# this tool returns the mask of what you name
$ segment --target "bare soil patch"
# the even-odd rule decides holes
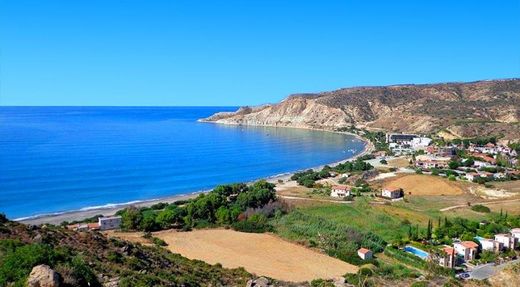
[[[407,196],[411,194],[413,196],[420,195],[418,196],[431,195],[456,195],[463,194],[464,191],[460,184],[456,182],[452,182],[444,178],[438,177],[439,176],[421,175],[414,174],[412,175],[407,175],[386,181],[382,186],[394,186],[402,188]]]
[[[388,161],[388,166],[399,168],[404,167],[408,167],[410,164],[410,159],[405,157],[401,157],[393,159],[392,159]]]
[[[111,238],[111,237],[115,237],[132,242],[136,243],[140,243],[144,245],[152,245],[149,240],[143,237],[144,233],[142,232],[126,232],[111,230],[102,232],[108,237]]]
[[[308,281],[318,278],[336,278],[348,273],[357,272],[358,267],[296,244],[285,241],[271,234],[258,234],[237,232],[232,230],[220,229],[211,229],[209,230],[197,230],[189,232],[179,232],[171,230],[157,232],[153,235],[160,238],[168,243],[168,248],[173,252],[178,253],[190,259],[199,259],[211,264],[219,263],[228,268],[244,267],[247,271],[281,280],[297,282]]]

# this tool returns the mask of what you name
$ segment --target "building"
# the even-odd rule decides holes
[[[465,176],[468,181],[474,181],[475,179],[479,177],[479,174],[475,172],[470,172],[472,173],[467,173]]]
[[[451,157],[444,157],[429,155],[417,155],[415,165],[418,167],[426,169],[439,168],[447,168],[451,159]]]
[[[483,252],[484,250],[487,251],[498,252],[503,249],[503,245],[502,243],[492,239],[483,238],[479,237],[476,237],[476,238],[479,242],[481,245]]]
[[[373,258],[373,254],[371,250],[364,248],[360,248],[358,251],[358,255],[361,259],[366,260],[372,259]]]
[[[516,244],[518,239],[516,238],[511,234],[496,234],[495,236],[495,240],[503,244],[503,248],[506,249],[514,249],[516,248]]]
[[[520,228],[515,228],[510,231],[513,237],[515,237],[517,240],[517,242],[520,241]]]
[[[404,193],[402,189],[401,188],[392,186],[389,186],[382,189],[381,196],[386,198],[393,199],[402,198],[404,195]]]
[[[493,177],[496,179],[504,179],[506,178],[506,174],[502,172],[498,172],[494,174],[493,173]]]
[[[67,225],[67,229],[77,231],[84,231],[95,230],[99,230],[99,224],[97,223],[79,223],[75,224]]]
[[[496,165],[496,161],[495,158],[494,158],[482,153],[472,153],[471,155],[474,157],[478,158],[492,165]]]
[[[121,220],[122,220],[121,216],[114,216],[110,217],[99,217],[98,220],[99,228],[100,230],[119,229],[121,224]]]
[[[410,142],[410,146],[415,150],[423,150],[431,144],[432,140],[431,138],[423,137],[415,137],[417,138],[413,138]]]
[[[456,253],[454,248],[447,246],[443,248],[439,257],[439,265],[446,268],[454,268],[455,264],[455,255]]]
[[[478,248],[478,244],[472,241],[461,241],[463,242],[458,242],[454,243],[454,247],[456,254],[462,257],[464,261],[469,261],[475,259],[477,254]]]
[[[413,134],[405,134],[389,133],[391,134],[386,134],[386,142],[389,143],[396,143],[411,142],[414,138],[418,137],[417,135]]]
[[[346,185],[335,185],[331,187],[331,192],[330,196],[333,197],[344,198],[342,197],[350,196],[351,194],[351,187]]]

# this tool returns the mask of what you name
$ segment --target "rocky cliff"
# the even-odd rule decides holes
[[[447,137],[469,137],[495,135],[507,140],[520,140],[520,79],[482,81],[467,83],[450,83],[419,85],[399,85],[391,86],[346,88],[329,92],[291,95],[280,103],[255,107],[244,107],[233,113],[219,113],[202,120],[225,124],[273,126],[326,129],[332,130],[343,127],[355,126],[360,128],[379,129],[390,131],[424,133],[438,133]]]

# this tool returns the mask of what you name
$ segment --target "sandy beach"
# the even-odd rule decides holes
[[[194,198],[201,193],[209,192],[209,190],[203,190],[205,191],[194,192],[189,194],[177,195],[131,203],[126,203],[118,204],[107,207],[94,208],[86,210],[76,210],[53,214],[48,214],[17,220],[22,223],[34,225],[47,224],[53,224],[57,225],[65,221],[73,221],[80,220],[98,215],[110,216],[115,214],[116,212],[129,206],[146,207],[162,202],[168,203],[172,203],[176,201]],[[347,158],[343,160],[327,164],[326,165],[333,166],[347,161],[354,160],[359,157],[368,154],[372,152],[374,148],[371,142],[355,134],[347,133],[365,142],[365,147],[362,152],[352,157]],[[288,173],[265,178],[269,182],[277,184],[281,181],[283,181],[282,185],[287,184],[287,182],[294,173],[299,171],[294,171]],[[325,164],[320,166],[310,167],[307,169],[314,169],[318,170],[323,168]]]

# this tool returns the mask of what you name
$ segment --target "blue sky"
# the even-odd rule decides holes
[[[117,1],[113,0],[53,1],[0,0],[0,105],[149,105],[164,106],[187,105],[248,105],[279,101],[291,93],[323,91],[358,85],[383,85],[405,83],[425,83],[520,77],[520,1],[285,1],[281,0],[243,1]]]

